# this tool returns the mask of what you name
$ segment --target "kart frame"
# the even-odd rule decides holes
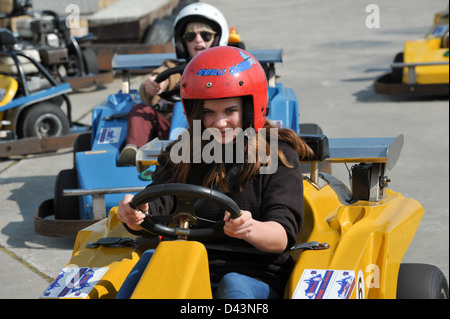
[[[417,202],[387,188],[388,184],[386,172],[394,167],[399,157],[403,144],[403,135],[393,138],[343,138],[329,139],[323,135],[303,135],[305,140],[315,152],[315,158],[310,159],[311,171],[304,176],[305,220],[296,244],[290,251],[296,263],[286,286],[284,298],[340,298],[396,298],[401,260],[413,238],[424,212],[423,207]],[[117,217],[117,208],[113,208],[107,218],[79,232],[75,244],[71,260],[41,297],[46,298],[113,298],[143,253],[149,249],[153,251],[151,259],[130,298],[212,298],[211,285],[209,280],[207,250],[222,248],[205,246],[199,242],[189,240],[189,229],[179,229],[185,239],[161,241],[156,237],[149,240],[129,234]],[[353,174],[352,191],[331,175],[316,170],[319,161],[334,163],[358,163],[355,167],[367,164],[373,169],[366,170],[364,174]],[[90,284],[82,286],[71,284],[69,275],[82,270],[99,275],[77,279]],[[155,158],[155,152],[143,151],[139,158],[144,162]],[[419,278],[407,278],[409,283]],[[60,285],[63,277],[67,286]]]

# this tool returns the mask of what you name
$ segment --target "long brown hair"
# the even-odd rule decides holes
[[[261,168],[270,164],[270,162],[262,163],[259,157],[249,159],[249,146],[257,148],[258,145],[264,149],[267,156],[270,156],[270,139],[277,138],[279,142],[285,142],[292,146],[298,154],[300,159],[312,156],[313,152],[305,142],[293,131],[289,129],[277,128],[266,119],[264,127],[266,134],[265,139],[263,135],[257,134],[252,138],[245,137],[244,142],[244,162],[240,169],[238,176],[239,185],[243,186],[250,182],[253,178],[259,174]],[[194,162],[193,146],[194,133],[193,129],[194,125],[194,120],[198,120],[202,118],[203,108],[203,100],[185,101],[187,110],[189,126],[188,130],[189,138],[189,147],[190,153],[188,161],[182,161],[178,163],[172,162],[169,151],[165,155],[169,164],[175,168],[170,182],[175,183],[186,183],[191,168]],[[218,163],[214,162],[208,165],[209,170],[204,179],[203,186],[208,187],[218,186],[225,191],[229,192],[229,186],[226,180],[226,167],[224,161]],[[279,147],[277,151],[278,158],[284,165],[291,168],[293,167],[287,160],[282,150]],[[201,152],[210,141],[201,139]],[[202,122],[201,131],[203,132],[205,128]],[[172,144],[180,142],[180,138]]]

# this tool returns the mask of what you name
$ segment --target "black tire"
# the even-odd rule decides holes
[[[87,133],[80,134],[76,139],[74,143],[74,153],[81,152],[83,152],[91,150],[91,133],[89,132],[85,132]]]
[[[397,287],[397,299],[448,299],[448,284],[446,278],[439,268],[432,265],[424,264],[401,264],[399,271]]]
[[[403,68],[392,68],[391,82],[394,83],[402,83],[403,75]],[[404,54],[403,52],[399,52],[394,58],[394,63],[403,63],[404,61]]]
[[[173,34],[173,23],[168,17],[167,19],[163,18],[158,18],[154,20],[152,25],[148,27],[142,39],[142,43],[150,45],[163,45],[168,43],[172,40]]]
[[[199,2],[198,0],[180,0],[178,6],[173,10],[172,14],[175,16],[177,16],[182,9],[188,5]]]
[[[94,74],[98,74],[99,73],[99,69],[98,60],[97,56],[93,49],[85,47],[84,47],[80,49],[82,50],[82,52],[85,69],[86,74],[90,74],[90,73]]]
[[[54,211],[55,219],[66,220],[80,220],[79,201],[78,196],[63,196],[63,189],[74,189],[78,188],[78,185],[76,177],[76,171],[73,169],[67,169],[59,172],[56,179],[54,191]]]
[[[48,102],[43,102],[28,107],[19,118],[17,134],[19,138],[34,137],[46,138],[64,135],[69,133],[70,125],[69,121],[65,113],[56,105]]]
[[[91,133],[89,132],[85,132],[87,133],[80,134],[76,139],[74,143],[73,152],[73,157],[74,167],[76,167],[75,162],[76,158],[75,157],[77,152],[85,152],[91,150]]]

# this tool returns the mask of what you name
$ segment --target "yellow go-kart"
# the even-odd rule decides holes
[[[303,135],[304,140],[314,149],[315,158],[309,162],[310,172],[304,176],[305,219],[296,244],[290,251],[296,263],[285,288],[284,297],[288,299],[411,298],[448,298],[448,286],[446,278],[437,267],[423,264],[402,264],[402,259],[420,223],[424,210],[420,203],[387,188],[389,180],[386,174],[396,163],[403,145],[403,135],[393,138],[343,138],[329,139],[323,135]],[[212,298],[208,261],[209,249],[231,249],[216,245],[212,247],[202,244],[202,238],[223,234],[223,224],[219,221],[205,221],[195,215],[193,203],[197,197],[214,201],[236,216],[240,210],[235,202],[222,193],[204,187],[181,184],[164,184],[146,188],[134,197],[132,203],[135,207],[164,195],[177,196],[178,206],[174,215],[166,216],[148,216],[142,225],[147,231],[156,235],[150,239],[131,235],[117,218],[117,208],[112,209],[107,218],[80,231],[77,236],[71,259],[49,287],[42,294],[41,298],[114,298],[143,253],[152,249],[153,253],[130,298],[185,299],[205,299]],[[332,175],[318,171],[319,162],[340,163],[353,163],[351,189]],[[141,148],[136,159],[145,165],[158,155]],[[240,253],[255,254],[259,251],[248,249]]]
[[[433,25],[423,39],[408,40],[405,44],[404,51],[397,54],[391,66],[392,70],[391,73],[386,74],[377,79],[374,84],[374,91],[381,94],[404,95],[441,96],[449,96],[449,11],[448,7],[445,11],[435,14]]]

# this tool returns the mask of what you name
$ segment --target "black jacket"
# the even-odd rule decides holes
[[[275,221],[279,223],[285,228],[288,238],[287,250],[294,245],[303,221],[303,187],[298,154],[288,143],[279,142],[279,147],[285,155],[288,162],[294,167],[289,169],[278,160],[278,168],[274,174],[261,174],[256,177],[240,191],[239,186],[235,183],[227,194],[237,203],[240,209],[250,211],[254,219],[261,221]],[[222,238],[203,241],[207,248],[212,282],[218,282],[223,275],[230,272],[235,272],[256,278],[267,283],[282,294],[293,265],[292,257],[286,252],[281,254],[271,254],[261,252],[243,240],[232,238],[223,234]],[[196,212],[198,216],[209,219],[222,220],[225,212],[214,203],[209,201],[204,201]],[[151,215],[170,214],[174,208],[174,198],[166,196],[149,204]],[[188,179],[187,184],[203,185],[203,181],[208,171],[208,164],[192,164]],[[168,165],[159,165],[152,177],[153,181],[152,185],[166,183],[172,175],[171,170]],[[227,164],[227,173],[237,171],[232,168],[240,164]],[[132,232],[140,235],[144,233]]]

